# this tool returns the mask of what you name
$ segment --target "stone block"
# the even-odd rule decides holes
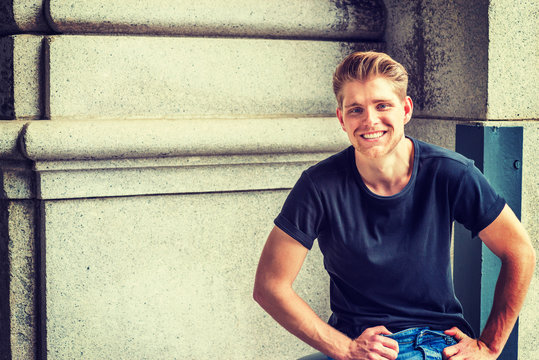
[[[26,121],[4,121],[0,120],[0,159],[4,160],[13,159],[23,159],[22,155],[19,150],[18,145],[19,138],[24,128],[27,123]]]
[[[415,0],[406,2],[393,0],[385,1],[388,13],[388,27],[386,32],[387,50],[396,60],[402,62],[410,73],[410,94],[415,103],[414,112],[417,116],[427,116],[441,119],[445,118],[486,119],[488,95],[487,90],[488,80],[487,76],[488,62],[488,21],[487,17],[488,1],[479,1],[471,3],[439,1],[426,2]]]
[[[264,241],[288,191],[275,191],[116,198],[67,201],[46,201],[43,208],[45,221],[46,257],[47,354],[50,359],[97,358],[131,359],[135,358],[238,359],[260,359],[297,358],[313,350],[286,332],[251,299],[255,269]],[[309,255],[296,283],[296,289],[325,320],[329,316],[328,283],[319,252],[316,248]]]
[[[0,308],[0,355],[2,359],[29,359],[36,358],[37,340],[37,326],[38,320],[36,298],[37,283],[35,230],[36,222],[35,206],[32,201],[14,201],[0,200],[0,277],[2,301]]]
[[[261,189],[270,189],[291,188],[298,178],[303,170],[321,160],[328,154],[318,154],[303,161],[296,159],[275,163],[268,157],[260,157],[256,159],[248,157],[238,164],[186,165],[184,159],[171,159],[164,164],[156,160],[151,167],[144,166],[139,163],[139,167],[133,168],[118,168],[114,169],[106,168],[108,163],[101,163],[102,168],[57,169],[66,163],[57,164],[53,169],[46,163],[41,165],[50,169],[38,170],[40,179],[37,197],[41,199],[57,199],[122,196],[187,193],[239,191],[251,191]],[[225,162],[227,158],[215,158],[216,162]],[[129,162],[123,166],[134,165],[136,163]]]
[[[539,2],[532,0],[519,1],[503,0],[491,0],[489,4],[488,19],[489,25],[488,60],[488,119],[512,120],[517,119],[539,119],[539,90],[537,85],[539,81],[539,33],[538,28]]]
[[[41,199],[100,197],[154,194],[163,194],[291,188],[303,169],[348,146],[348,140],[335,118],[260,118],[179,120],[85,121],[30,121],[20,135],[21,150],[26,157],[35,161],[33,168],[39,175],[39,184],[36,196]]]
[[[520,1],[502,0],[466,2],[431,1],[427,2],[416,0],[404,1],[386,0],[388,15],[386,37],[387,51],[406,66],[411,75],[410,94],[415,101],[415,115],[437,118],[476,120],[504,120],[535,119],[539,117],[539,98],[535,85],[539,80],[539,71],[534,71],[537,67],[539,35],[536,22],[539,6],[538,1]]]
[[[32,199],[36,197],[35,188],[34,173],[31,169],[31,164],[28,162],[9,161],[1,163],[0,167],[0,199]]]
[[[420,140],[428,142],[445,148],[454,151],[455,149],[455,134],[457,122],[459,121],[443,120],[415,117],[405,126],[405,134]]]
[[[344,56],[356,49],[378,49],[383,45],[375,43],[346,43],[311,41],[161,37],[96,36],[50,36],[46,44],[48,89],[46,113],[50,119],[71,118],[147,118],[180,117],[185,115],[222,116],[237,114],[334,114],[336,104],[331,88],[331,78],[335,67]]]
[[[2,85],[0,88],[0,119],[40,119],[43,115],[42,84],[41,58],[43,36],[37,35],[16,35],[0,37],[0,80]]]
[[[52,30],[48,25],[44,15],[43,0],[0,0],[0,35],[30,32],[51,32]]]
[[[347,136],[341,129],[336,117],[254,117],[208,119],[138,120],[125,121],[120,120],[50,121],[28,121],[24,131],[20,133],[20,149],[28,159],[40,161],[50,160],[123,159],[182,156],[237,155],[331,152],[341,149],[348,144]],[[6,129],[6,151],[8,155],[17,141],[7,135],[19,136],[14,122],[0,122],[1,129]]]
[[[168,0],[156,0],[149,2],[123,0],[114,2],[99,0],[76,1],[72,0],[47,1],[46,10],[51,26],[57,31],[63,33],[125,33],[175,35],[241,37],[333,39],[381,39],[383,35],[385,16],[383,1],[372,1],[364,2],[313,0],[308,2],[297,0],[276,0],[268,2],[253,0],[226,1],[220,0],[202,0],[189,2]]]

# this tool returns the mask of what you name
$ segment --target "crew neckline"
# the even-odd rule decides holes
[[[357,168],[355,161],[355,148],[352,146],[350,146],[349,157],[349,165],[351,165],[351,169],[354,174],[355,179],[363,191],[371,197],[376,199],[383,200],[391,200],[398,199],[406,195],[410,190],[415,182],[419,160],[419,154],[420,150],[416,140],[413,138],[408,136],[404,136],[412,141],[414,153],[413,158],[413,165],[411,177],[405,187],[397,193],[393,195],[387,196],[379,195],[370,190],[364,182]]]

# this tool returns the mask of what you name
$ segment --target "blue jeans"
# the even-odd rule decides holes
[[[442,360],[442,355],[441,354],[444,348],[454,345],[458,342],[453,337],[446,335],[440,331],[435,331],[428,328],[412,328],[389,335],[384,335],[397,341],[399,345],[399,352],[397,360]]]

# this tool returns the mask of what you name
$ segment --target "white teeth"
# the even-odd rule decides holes
[[[385,133],[382,131],[379,132],[370,133],[366,134],[363,134],[362,137],[368,139],[372,139],[380,137]]]

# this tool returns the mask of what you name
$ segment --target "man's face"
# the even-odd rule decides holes
[[[343,129],[347,134],[350,141],[360,156],[373,159],[383,157],[392,153],[404,138],[404,126],[411,118],[413,106],[410,97],[403,99],[395,92],[390,81],[383,77],[374,77],[366,81],[351,81],[346,83],[342,89],[343,101],[342,108],[337,108],[337,116]]]

